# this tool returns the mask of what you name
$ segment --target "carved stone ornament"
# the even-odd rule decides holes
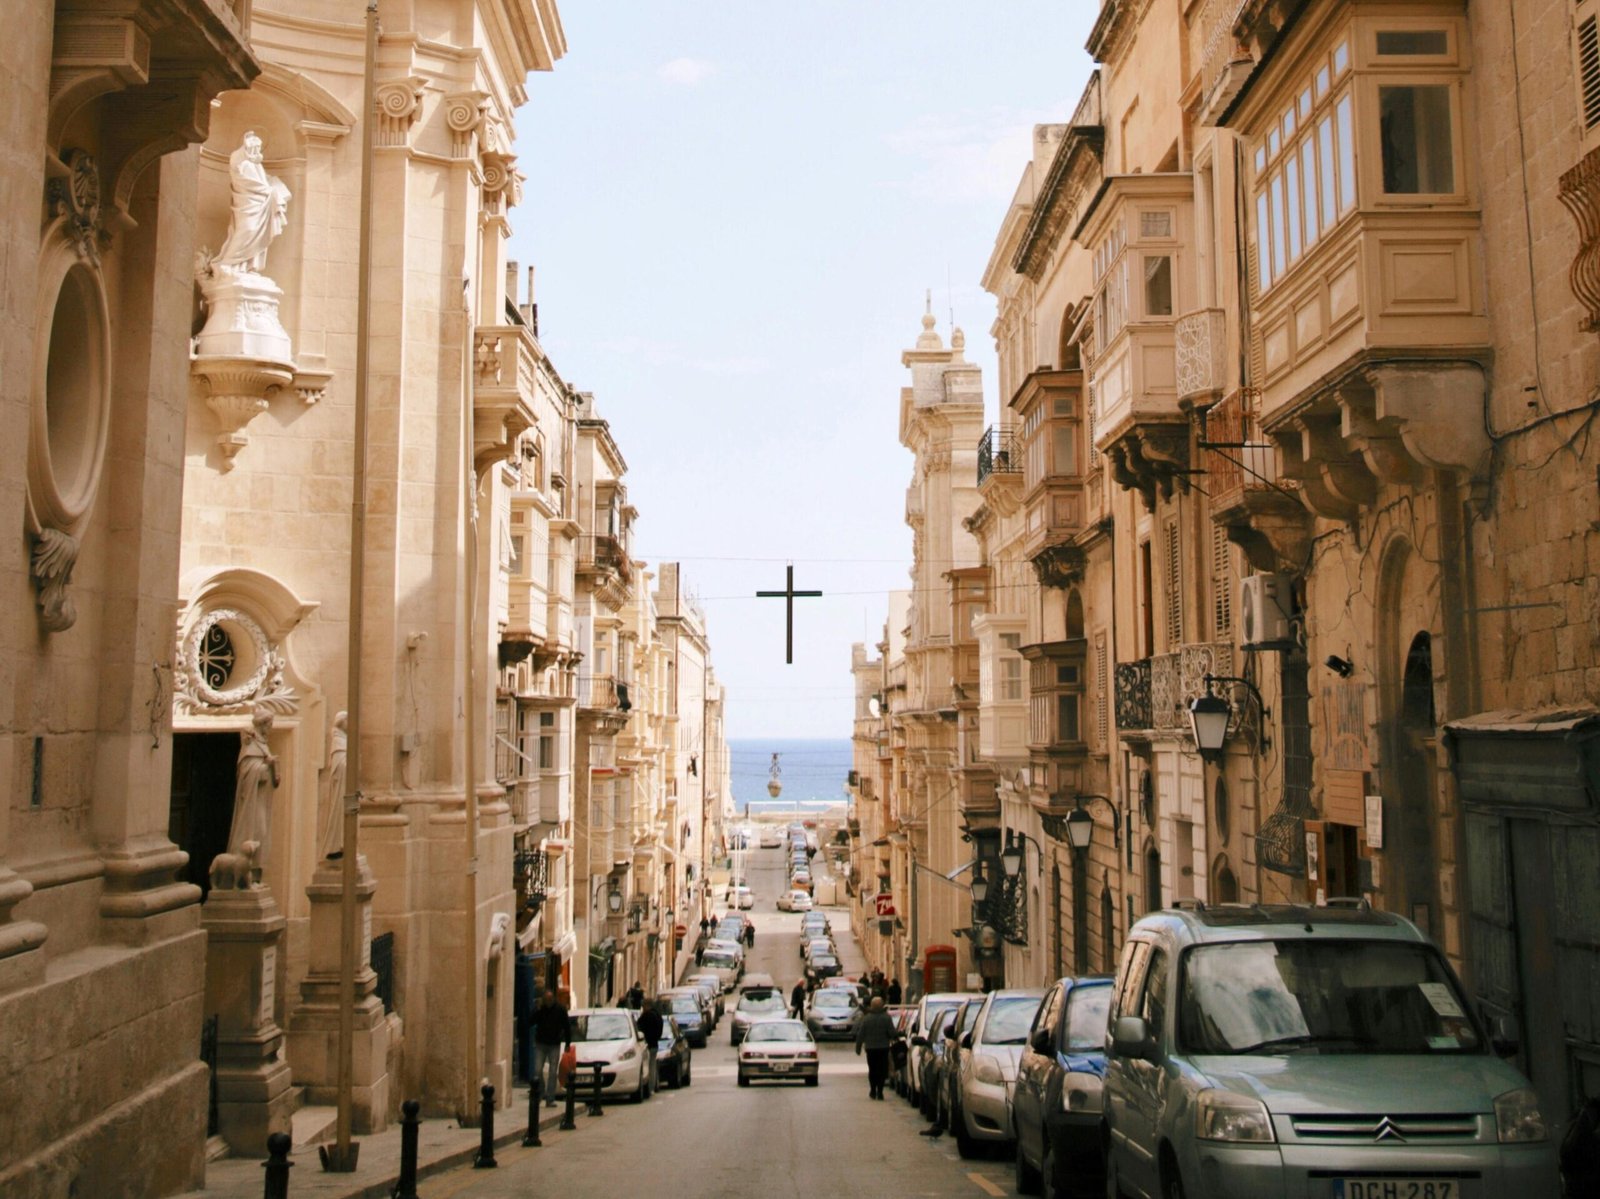
[[[98,265],[102,246],[110,239],[102,220],[100,179],[95,159],[84,150],[70,150],[64,157],[67,174],[50,180],[46,188],[51,215],[66,218],[66,228],[80,259],[86,263]]]
[[[398,147],[408,145],[409,132],[420,113],[424,86],[427,80],[420,76],[407,76],[402,78],[383,82],[376,87],[377,127],[376,143],[383,147]]]
[[[227,715],[262,712],[285,716],[298,711],[300,697],[285,680],[286,660],[278,647],[271,643],[257,620],[235,608],[215,608],[201,615],[179,642],[174,684],[174,709],[178,715]]]
[[[460,159],[472,157],[486,119],[489,98],[487,93],[476,90],[447,96],[444,102],[445,121],[452,134],[452,157]]]
[[[47,632],[61,632],[71,627],[76,621],[75,605],[67,590],[80,548],[77,540],[63,531],[46,527],[36,534],[33,540],[31,570],[38,590],[37,601],[40,611],[40,624]]]

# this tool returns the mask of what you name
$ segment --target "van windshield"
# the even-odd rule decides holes
[[[1207,944],[1184,955],[1179,1004],[1179,1038],[1182,1049],[1195,1054],[1282,1054],[1294,1052],[1377,1054],[1410,1054],[1478,1051],[1481,1040],[1457,987],[1435,951],[1425,945],[1366,941],[1292,941]]]

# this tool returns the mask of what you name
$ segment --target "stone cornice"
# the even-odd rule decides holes
[[[1099,111],[1099,73],[1091,78],[1072,125],[1057,150],[1025,231],[1011,261],[1011,269],[1036,281],[1042,276],[1045,266],[1065,231],[1071,227],[1084,197],[1092,188],[1102,169],[1104,134]]]
[[[1137,27],[1151,0],[1105,0],[1086,44],[1086,49],[1097,63],[1111,63],[1125,47],[1129,35]]]

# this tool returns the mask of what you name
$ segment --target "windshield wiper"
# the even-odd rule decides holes
[[[1231,1052],[1241,1054],[1263,1052],[1275,1049],[1300,1049],[1323,1045],[1346,1044],[1367,1047],[1378,1043],[1372,1039],[1345,1035],[1321,1035],[1308,1033],[1280,1037],[1266,1040]]]

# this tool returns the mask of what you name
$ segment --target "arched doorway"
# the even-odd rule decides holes
[[[1068,594],[1065,617],[1065,634],[1067,639],[1080,639],[1084,637],[1084,613],[1082,600],[1079,592],[1074,588]]]
[[[1145,912],[1155,911],[1162,908],[1161,864],[1160,853],[1154,842],[1147,842],[1144,857]]]
[[[1239,899],[1239,891],[1237,879],[1228,862],[1227,856],[1223,853],[1213,862],[1211,892],[1215,903],[1237,903]]]

